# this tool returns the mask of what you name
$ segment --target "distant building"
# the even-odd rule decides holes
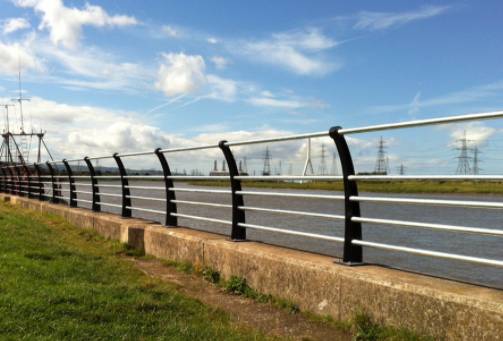
[[[213,168],[208,175],[213,176],[229,176],[229,174],[225,160],[222,161],[222,166],[220,171],[218,168],[218,164],[217,160],[214,160],[214,164]],[[240,175],[246,176],[248,174],[242,165],[242,163],[240,160],[238,170]]]
[[[229,172],[226,169],[226,164],[224,159],[222,162],[222,169],[220,170],[218,170],[217,160],[214,160],[214,166],[212,171],[210,171],[209,175],[212,176],[229,176]]]

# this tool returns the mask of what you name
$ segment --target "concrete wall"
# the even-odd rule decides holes
[[[301,309],[332,316],[339,320],[350,320],[356,312],[364,311],[383,324],[405,328],[440,339],[455,340],[503,340],[503,291],[454,282],[375,266],[348,267],[337,264],[329,257],[253,242],[233,242],[222,236],[183,228],[169,228],[140,219],[126,219],[106,213],[99,213],[12,196],[9,201],[26,208],[59,215],[78,227],[94,229],[107,238],[116,239],[145,250],[146,254],[165,259],[190,262],[199,267],[210,267],[220,272],[224,279],[234,275],[246,278],[250,286],[263,293],[271,294],[297,303]]]

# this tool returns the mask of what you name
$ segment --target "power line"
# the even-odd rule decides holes
[[[379,139],[377,156],[374,171],[374,173],[379,174],[387,174],[388,172],[388,158],[386,152],[386,147],[385,142],[382,136]]]
[[[470,149],[468,146],[468,143],[473,141],[468,140],[466,137],[466,131],[464,131],[463,135],[464,136],[460,139],[456,141],[460,144],[460,147],[455,148],[461,152],[457,158],[458,160],[458,164],[456,170],[456,174],[461,175],[466,175],[471,174],[470,159],[468,153]]]
[[[271,159],[272,159],[268,146],[266,146],[265,154],[264,158],[264,162],[262,174],[263,176],[267,176],[271,175]]]

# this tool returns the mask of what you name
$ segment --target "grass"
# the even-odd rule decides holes
[[[118,243],[107,241],[90,231],[77,229],[64,222],[61,218],[24,211],[1,203],[0,208],[0,327],[1,339],[18,339],[35,340],[64,339],[81,340],[136,339],[149,340],[158,339],[181,340],[263,340],[264,336],[254,331],[243,329],[232,324],[227,314],[203,305],[199,302],[177,293],[173,286],[145,276],[120,255],[127,254],[137,255],[134,250],[126,249]]]
[[[361,192],[398,193],[457,193],[468,194],[472,193],[489,194],[503,194],[503,182],[497,181],[442,181],[423,180],[419,181],[362,181],[358,182],[358,187]],[[288,182],[260,181],[247,181],[242,184],[246,187],[267,188],[294,189],[313,190],[320,190],[343,191],[343,185],[341,181],[335,181],[331,182],[323,181],[315,181],[302,183]],[[193,185],[206,186],[228,187],[229,183],[225,181],[207,181],[197,180],[188,182]]]

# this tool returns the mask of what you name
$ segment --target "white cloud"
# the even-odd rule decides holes
[[[109,15],[102,7],[93,5],[87,3],[82,10],[74,7],[66,7],[62,0],[17,0],[16,4],[21,7],[30,7],[42,15],[42,20],[39,29],[48,29],[50,33],[51,41],[57,45],[61,44],[68,48],[75,48],[78,44],[81,35],[82,27],[86,25],[98,27],[110,27],[134,25],[138,23],[134,17],[123,15]]]
[[[244,53],[250,58],[256,61],[275,65],[301,75],[322,75],[338,69],[341,65],[332,61],[328,62],[318,55],[321,51],[335,47],[337,45],[335,41],[324,35],[320,30],[313,28],[304,30],[273,34],[271,38],[266,40],[250,41],[241,42],[238,48],[234,49],[239,53]]]
[[[162,56],[163,60],[158,72],[158,80],[156,84],[156,88],[164,92],[165,95],[169,97],[186,94],[194,92],[203,86],[207,82],[207,78],[205,74],[205,63],[203,57],[199,55],[187,55],[183,53],[164,53]]]
[[[33,45],[33,49],[46,60],[55,63],[59,64],[58,71],[51,75],[49,81],[55,82],[78,88],[86,88],[128,91],[134,89],[144,89],[152,87],[151,83],[155,76],[155,72],[138,63],[119,61],[117,57],[107,53],[98,48],[88,47],[79,49],[78,51],[62,49],[51,45],[42,40],[38,40]]]
[[[305,107],[313,107],[320,108],[326,105],[320,101],[312,100],[308,100],[296,98],[278,98],[273,94],[269,91],[262,91],[259,96],[254,96],[247,99],[247,102],[255,106],[276,108],[283,109],[299,109]]]
[[[238,85],[236,81],[229,79],[224,78],[211,74],[207,76],[208,85],[210,89],[207,97],[210,98],[230,102],[234,101],[238,90]]]
[[[478,122],[471,122],[473,123],[458,125],[453,125],[449,126],[451,139],[449,146],[452,147],[460,147],[460,141],[466,137],[467,141],[468,147],[473,147],[483,145],[496,131],[496,129],[484,125]]]
[[[279,99],[268,97],[252,97],[247,101],[251,104],[257,106],[261,106],[278,108],[289,109],[297,109],[305,106],[305,103],[299,101],[293,100],[289,100]]]
[[[58,158],[71,158],[96,155],[111,154],[115,152],[148,149],[154,149],[158,147],[169,147],[175,144],[187,144],[184,139],[168,134],[149,124],[136,114],[132,112],[117,111],[95,106],[73,105],[57,102],[34,96],[24,107],[25,119],[25,131],[32,128],[36,131],[42,128],[47,131],[46,140],[51,151]],[[15,112],[12,111],[11,120],[13,126],[17,126]],[[33,127],[29,127],[29,121],[33,121]],[[0,101],[8,100],[0,98]]]
[[[503,81],[497,81],[492,83],[481,85],[466,89],[445,94],[440,96],[429,98],[421,99],[421,94],[417,95],[411,103],[379,105],[368,108],[371,113],[387,113],[391,112],[415,110],[418,111],[424,108],[431,108],[443,106],[455,105],[469,103],[473,103],[484,100],[488,98],[499,98],[503,91]]]
[[[30,27],[30,23],[25,19],[23,18],[12,18],[5,20],[2,26],[2,30],[4,35],[16,32],[16,31],[26,29]]]
[[[0,74],[7,75],[16,75],[20,65],[23,70],[31,70],[42,71],[44,67],[43,63],[34,55],[32,50],[25,44],[13,43],[15,44],[9,44],[0,42]]]
[[[207,37],[207,42],[210,44],[215,44],[219,43],[219,40],[217,38],[213,37],[209,37],[208,39]]]
[[[171,38],[180,38],[181,34],[180,30],[175,28],[175,27],[169,25],[165,25],[161,27],[161,30],[163,34]]]
[[[212,63],[214,64],[217,69],[221,70],[226,68],[229,64],[230,63],[229,60],[221,56],[213,56],[211,59]]]
[[[357,20],[354,26],[355,29],[376,31],[374,30],[381,30],[396,26],[402,25],[414,21],[426,19],[445,13],[450,8],[447,6],[426,6],[414,11],[401,12],[397,13],[385,12],[374,12],[366,11],[360,12],[357,16]]]

